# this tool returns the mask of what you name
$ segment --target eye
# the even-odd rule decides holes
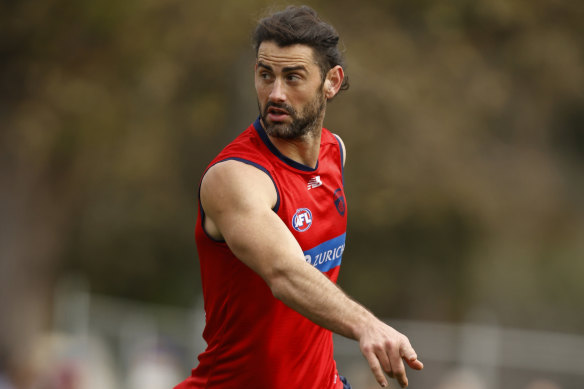
[[[267,71],[263,71],[259,72],[259,78],[263,80],[270,80],[272,77],[271,73]]]
[[[295,73],[291,73],[287,75],[286,78],[289,81],[300,81],[301,79],[300,75],[299,75]]]

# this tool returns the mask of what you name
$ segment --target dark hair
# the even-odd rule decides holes
[[[259,47],[263,41],[273,41],[281,47],[297,44],[304,44],[312,47],[322,75],[324,79],[329,70],[338,65],[344,67],[343,57],[338,47],[339,37],[335,29],[329,24],[319,19],[316,12],[308,6],[289,6],[285,10],[277,12],[260,20],[252,36],[254,48],[257,56]],[[341,90],[346,90],[350,86],[346,75],[341,86]]]

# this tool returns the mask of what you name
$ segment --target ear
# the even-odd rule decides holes
[[[342,85],[344,77],[344,72],[341,66],[337,65],[328,71],[325,79],[324,86],[324,94],[328,100],[332,99],[339,91]]]

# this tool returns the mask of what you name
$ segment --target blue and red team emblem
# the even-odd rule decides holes
[[[344,216],[346,208],[344,197],[341,189],[339,187],[334,193],[334,201],[336,208],[338,212],[341,216]]]
[[[292,219],[292,225],[295,230],[299,232],[302,232],[307,230],[311,227],[312,223],[312,215],[311,211],[307,208],[299,208],[295,213]]]

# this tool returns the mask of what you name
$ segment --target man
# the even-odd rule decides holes
[[[206,316],[206,325],[203,335],[208,344],[191,376],[176,388],[316,388],[332,389],[351,388],[346,379],[338,374],[333,357],[332,331],[357,341],[377,381],[384,387],[388,385],[384,372],[397,379],[404,388],[408,384],[403,361],[417,371],[423,367],[406,337],[384,323],[346,295],[335,285],[345,244],[347,212],[343,189],[344,146],[340,138],[322,127],[327,101],[348,87],[337,45],[339,37],[333,28],[319,19],[314,11],[307,7],[290,7],[260,21],[254,35],[256,53],[255,80],[260,117],[213,160],[204,174],[200,186],[196,238],[200,261]]]

